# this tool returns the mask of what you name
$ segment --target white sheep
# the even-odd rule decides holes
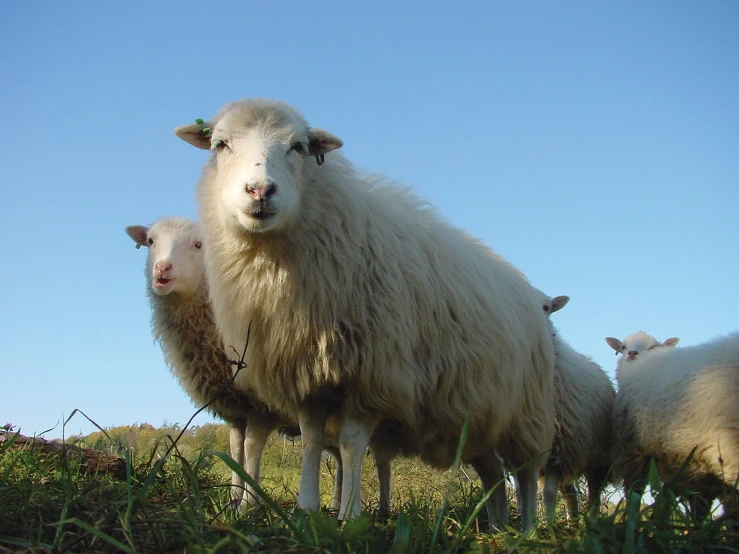
[[[497,450],[521,469],[523,526],[531,527],[536,503],[536,478],[553,436],[552,399],[553,346],[538,293],[519,271],[478,241],[450,225],[406,189],[360,173],[336,151],[343,142],[325,130],[309,127],[304,118],[287,104],[266,100],[245,100],[227,105],[213,122],[179,126],[175,134],[197,147],[213,151],[198,184],[199,215],[208,245],[205,263],[217,324],[227,346],[243,344],[250,321],[253,338],[246,356],[249,370],[238,375],[239,387],[250,391],[274,409],[295,415],[300,424],[304,452],[298,506],[313,510],[318,509],[318,470],[327,414],[336,413],[340,419],[339,444],[344,473],[340,518],[354,517],[360,510],[359,487],[362,456],[379,421],[397,420],[412,433],[423,459],[441,467],[452,464],[465,419],[470,418],[463,459],[485,467]]]
[[[542,493],[548,519],[554,521],[557,493],[560,485],[570,519],[574,520],[578,513],[578,494],[574,482],[581,475],[585,476],[588,486],[588,505],[594,509],[599,505],[600,493],[606,482],[611,463],[610,453],[612,408],[616,394],[613,385],[604,370],[590,358],[573,349],[552,325],[555,356],[554,379],[555,401],[554,405],[555,433],[552,449],[544,469]],[[551,299],[542,306],[546,314],[554,313],[564,307],[569,301],[568,296],[558,296]]]
[[[274,413],[269,413],[263,405],[233,385],[233,365],[224,349],[214,319],[206,284],[201,233],[196,222],[185,218],[167,217],[159,220],[151,226],[133,225],[125,229],[138,247],[148,247],[145,273],[147,284],[147,292],[152,310],[152,330],[155,338],[162,348],[167,364],[194,404],[202,407],[215,399],[208,407],[208,411],[228,424],[231,455],[257,483],[260,479],[261,459],[270,433],[280,425],[289,434],[296,423]],[[231,492],[234,506],[243,509],[256,503],[258,499],[256,492],[233,471]],[[338,510],[340,504],[342,468],[337,448],[329,442],[324,448],[337,459],[337,471],[331,507]],[[234,351],[230,358],[239,358],[239,353]]]
[[[660,343],[642,331],[620,341],[612,337],[606,339],[610,346],[624,355],[619,361],[616,374],[619,389],[614,407],[614,438],[615,472],[627,488],[635,485],[641,491],[650,459],[654,459],[661,477],[667,481],[675,480],[679,491],[689,490],[698,492],[700,496],[688,498],[694,516],[704,518],[710,506],[710,500],[718,497],[724,499],[735,489],[739,471],[739,404],[736,399],[739,392],[739,331],[696,346],[677,348],[677,337]],[[682,468],[692,453],[688,466]]]

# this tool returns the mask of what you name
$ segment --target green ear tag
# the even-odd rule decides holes
[[[202,134],[209,134],[211,132],[211,128],[207,127],[204,127],[201,131]]]
[[[195,121],[195,123],[199,125],[202,124],[203,124],[204,120],[200,118],[197,118]]]

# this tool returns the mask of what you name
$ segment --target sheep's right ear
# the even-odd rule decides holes
[[[175,128],[174,132],[179,138],[200,149],[211,150],[211,139],[213,124],[198,119],[195,123],[180,126]]]
[[[147,243],[149,229],[148,227],[139,225],[127,226],[125,230],[129,236],[136,244],[136,248],[138,249],[142,246],[148,247],[148,241]]]
[[[557,312],[566,306],[571,297],[564,295],[553,297],[550,301],[551,309],[551,313]]]
[[[679,337],[673,337],[665,340],[661,345],[661,346],[668,347],[672,347],[676,346],[679,341]]]
[[[609,346],[615,350],[618,355],[621,351],[622,341],[616,338],[612,337],[606,337],[605,339]]]

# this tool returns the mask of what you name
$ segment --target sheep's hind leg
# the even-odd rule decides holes
[[[361,469],[363,457],[367,449],[372,434],[376,425],[375,421],[370,422],[359,420],[345,414],[342,418],[339,436],[339,445],[341,457],[344,468],[341,504],[338,519],[344,520],[360,516],[361,511]]]
[[[516,477],[519,484],[519,510],[521,515],[522,525],[522,531],[525,532],[529,530],[533,527],[536,518],[537,496],[538,489],[537,486],[537,477],[539,473],[539,468],[524,467],[518,470]]]
[[[274,425],[266,425],[260,421],[256,421],[250,419],[246,427],[244,443],[244,468],[246,472],[253,480],[256,484],[260,484],[261,466],[262,457],[269,436],[274,429]],[[244,499],[241,506],[242,510],[258,504],[260,500],[258,493],[251,484],[247,484]]]
[[[244,451],[245,429],[246,424],[241,420],[236,422],[228,422],[229,432],[230,454],[231,458],[242,467],[244,466]],[[230,493],[231,497],[231,508],[238,509],[243,499],[245,490],[244,481],[237,472],[232,472]]]
[[[301,433],[302,453],[302,461],[300,487],[298,499],[298,507],[306,510],[317,511],[320,505],[320,490],[319,485],[321,457],[325,442],[325,428],[327,416],[325,409],[317,405],[306,405],[299,413],[298,419]]]

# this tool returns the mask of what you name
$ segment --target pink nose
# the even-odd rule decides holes
[[[160,273],[161,274],[163,274],[169,271],[172,267],[172,263],[168,262],[164,261],[166,262],[157,262],[154,267],[156,271]]]
[[[632,360],[638,355],[638,351],[632,350],[627,353],[627,359]]]
[[[275,193],[277,188],[275,184],[269,183],[268,184],[250,185],[246,185],[245,189],[248,194],[257,201],[261,201],[270,197]]]

